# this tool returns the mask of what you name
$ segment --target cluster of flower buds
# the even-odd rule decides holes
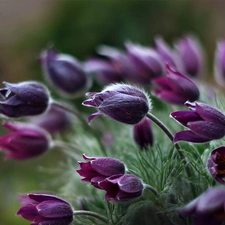
[[[107,157],[88,157],[83,155],[84,160],[87,160],[87,162],[79,162],[80,168],[77,172],[84,177],[81,181],[90,183],[95,187],[102,190],[106,191],[105,199],[111,202],[118,201],[116,202],[128,201],[136,198],[141,196],[144,188],[144,185],[141,179],[134,175],[129,174],[125,174],[126,167],[122,162],[116,159]]]

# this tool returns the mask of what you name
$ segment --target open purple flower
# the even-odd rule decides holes
[[[166,66],[166,70],[167,70],[166,76],[160,77],[153,80],[153,84],[155,84],[159,87],[152,90],[153,95],[154,94],[159,98],[167,102],[174,104],[181,104],[183,105],[187,100],[192,101],[194,101],[198,99],[200,94],[199,91],[198,87],[187,77],[177,71],[173,69],[167,64]]]
[[[73,220],[73,210],[71,205],[66,201],[56,196],[48,194],[36,193],[31,193],[24,196],[21,196],[20,199],[22,206],[16,214],[21,216],[25,219],[32,222],[32,225],[70,225]]]
[[[225,181],[222,179],[225,178],[225,146],[220,146],[212,151],[210,156],[208,160],[207,166],[210,173],[214,179],[218,182],[222,184],[225,184]]]
[[[100,182],[99,183],[100,188],[106,191],[105,199],[110,201],[111,202],[120,202],[132,200],[136,198],[141,196],[144,188],[144,186],[141,179],[134,175],[128,174],[118,174],[107,178]]]
[[[85,182],[89,182],[94,186],[97,188],[101,189],[99,185],[99,182],[113,175],[118,174],[124,174],[125,172],[125,165],[120,161],[116,159],[107,157],[88,157],[84,155],[83,154],[83,158],[89,162],[78,162],[80,166],[80,169],[76,171],[80,174],[80,175],[84,177],[81,181]]]
[[[122,84],[113,84],[105,87],[102,92],[96,93],[97,92],[91,93],[86,94],[91,98],[83,102],[83,105],[92,107],[96,107],[99,111],[88,117],[89,123],[96,117],[103,114],[113,119],[126,124],[135,124],[139,122],[143,119],[150,109],[150,101],[146,93],[138,88],[134,87],[130,85]]]
[[[207,190],[202,194],[194,200],[185,206],[177,210],[178,214],[183,218],[190,216],[192,217],[193,221],[192,225],[221,225],[225,220],[225,211],[224,207],[225,203],[225,188],[219,187],[215,187]]]
[[[55,50],[53,48],[49,48],[41,54],[40,61],[42,65],[43,70],[46,76],[46,77],[51,84],[64,94],[68,96],[75,96],[86,90],[89,85],[89,81],[90,81],[83,68],[81,64],[73,57],[69,55],[65,54],[60,54]]]
[[[181,131],[175,134],[174,142],[183,141],[187,141],[191,142],[200,143],[207,142],[212,140],[219,139],[225,136],[225,115],[221,112],[207,104],[197,102],[193,103],[187,102],[184,104],[189,107],[189,111],[181,110],[183,111],[178,111],[171,113],[171,116],[185,127],[189,128],[189,130]]]
[[[12,132],[1,137],[0,138],[0,148],[7,153],[6,158],[10,158],[18,160],[23,160],[28,159],[39,156],[40,155],[44,153],[50,148],[50,144],[51,140],[49,134],[44,130],[34,125],[28,124],[18,123],[6,122],[2,124],[6,128]]]
[[[215,77],[218,84],[223,86],[224,88],[225,82],[225,41],[223,40],[224,41],[219,41],[217,44],[217,48],[215,52],[214,68],[215,72]]]
[[[180,61],[180,69],[185,73],[192,77],[198,77],[201,75],[203,68],[203,56],[202,49],[199,42],[194,36],[190,35],[186,35],[186,36],[178,41],[175,45],[177,52],[177,57]]]
[[[1,100],[0,98],[0,113],[8,117],[18,118],[19,117],[29,116],[33,116],[41,114],[47,110],[49,103],[50,97],[49,92],[46,87],[42,84],[38,82],[32,81],[28,81],[26,82],[22,82],[15,84],[4,82],[2,83],[7,87],[0,89]]]
[[[137,124],[136,123],[133,127],[133,136],[136,143],[141,149],[145,149],[149,146],[152,146],[153,144],[153,134],[152,130],[151,121],[150,119],[146,117],[142,121]]]

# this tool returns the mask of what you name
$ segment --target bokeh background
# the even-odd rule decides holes
[[[213,74],[213,59],[217,40],[225,38],[225,1],[219,0],[124,0],[28,0],[0,0],[0,81],[16,82],[27,80],[37,80],[44,81],[38,59],[40,52],[53,43],[59,51],[73,55],[82,61],[95,54],[96,47],[102,44],[110,45],[115,47],[122,48],[127,40],[149,46],[154,45],[154,38],[158,35],[162,36],[170,45],[184,34],[191,33],[198,37],[204,48],[207,61],[207,68],[205,78],[208,82],[214,83]],[[11,160],[5,161],[3,152],[0,156],[0,225],[24,225],[29,223],[14,215],[19,207],[17,194],[46,189],[46,179],[49,184],[48,191],[55,191],[54,180],[54,174],[47,171],[59,165],[64,156],[58,151],[47,154],[40,158],[21,162]]]

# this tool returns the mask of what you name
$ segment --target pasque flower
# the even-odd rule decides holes
[[[152,90],[153,95],[154,94],[159,98],[167,102],[174,104],[181,104],[183,105],[187,100],[192,101],[194,101],[198,99],[200,94],[199,91],[198,87],[189,78],[177,71],[171,68],[169,64],[166,64],[166,72],[167,70],[166,76],[154,79],[153,82],[155,84],[159,87]]]
[[[174,142],[182,141],[186,141],[200,143],[207,142],[213,140],[222,138],[225,134],[225,115],[221,112],[211,106],[207,104],[196,102],[192,103],[190,102],[186,102],[185,105],[189,107],[190,110],[186,110],[178,111],[171,113],[171,116],[185,127],[189,128],[189,130],[181,131],[175,134],[174,138]]]
[[[0,89],[1,100],[0,98],[0,113],[8,117],[18,118],[19,117],[29,116],[33,116],[41,114],[47,110],[49,103],[50,97],[49,92],[46,87],[42,84],[38,82],[34,81],[25,81],[27,82],[22,82],[14,84],[12,83],[3,82],[3,84],[7,87]]]
[[[222,184],[225,184],[225,182],[223,179],[225,176],[225,146],[220,146],[212,151],[208,160],[208,162],[207,164],[208,170],[214,179],[218,182]]]
[[[177,211],[180,216],[184,218],[184,217],[191,216],[193,220],[193,221],[192,225],[221,225],[225,220],[225,211],[224,207],[225,203],[225,188],[221,187],[215,187],[207,190],[202,194],[194,200],[185,206],[181,208],[180,207]]]
[[[214,68],[215,72],[215,77],[218,84],[224,86],[225,82],[225,42],[224,40],[222,41],[217,42],[217,48],[215,52]]]
[[[185,73],[192,77],[196,77],[200,76],[203,69],[203,60],[204,62],[203,56],[202,49],[198,40],[194,36],[190,35],[186,35],[175,43],[175,45],[177,52],[177,59],[179,59],[179,65],[181,70]]]
[[[32,222],[32,225],[69,225],[73,220],[73,210],[71,205],[66,201],[56,196],[48,194],[38,193],[31,193],[24,196],[21,196],[20,199],[22,206],[16,214],[21,216],[25,219]]]
[[[28,159],[39,156],[40,155],[44,153],[49,149],[51,144],[51,140],[49,134],[44,130],[34,125],[15,122],[4,122],[3,125],[6,128],[11,131],[11,133],[4,135],[0,138],[0,148],[7,153],[6,158],[10,158],[18,160],[23,160]]]
[[[113,119],[123,123],[130,124],[135,124],[139,122],[143,119],[150,109],[150,101],[146,93],[140,89],[130,85],[124,84],[113,84],[105,87],[101,92],[97,93],[95,92],[91,93],[87,93],[87,96],[91,98],[83,102],[83,105],[92,107],[96,107],[99,111],[88,117],[89,123],[96,117],[103,114]]]
[[[55,50],[53,48],[49,48],[41,54],[40,61],[44,72],[48,81],[61,92],[68,96],[74,96],[79,94],[84,91],[85,91],[89,84],[89,80],[82,66],[75,58],[70,55],[64,54],[60,54]]]
[[[137,72],[142,79],[145,83],[146,84],[150,84],[152,79],[162,76],[164,73],[164,64],[159,55],[158,52],[151,48],[142,46],[140,45],[129,43],[125,43],[128,56],[134,67],[136,68]]]
[[[118,174],[112,176],[105,179],[100,182],[99,183],[100,188],[106,191],[105,200],[109,200],[111,202],[120,202],[132,200],[136,198],[141,196],[144,188],[144,186],[141,179],[138,177],[134,175],[128,174]]]
[[[94,186],[101,189],[99,186],[99,182],[105,179],[106,178],[116,174],[124,174],[125,172],[125,165],[120,161],[116,159],[107,157],[90,157],[83,155],[83,158],[88,161],[86,162],[78,162],[80,166],[80,169],[76,171],[80,174],[80,175],[84,177],[81,181],[85,182],[89,182]]]
[[[148,146],[152,146],[153,144],[153,134],[152,130],[151,121],[150,119],[146,117],[142,121],[137,124],[136,123],[133,127],[133,134],[134,140],[138,146],[142,149],[146,149]]]

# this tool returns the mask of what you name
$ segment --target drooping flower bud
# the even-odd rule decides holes
[[[204,62],[203,56],[202,49],[199,42],[195,37],[190,35],[186,35],[186,36],[178,41],[175,45],[175,47],[177,51],[177,58],[179,61],[180,70],[186,74],[192,77],[198,77],[201,75],[203,68],[203,60]]]
[[[103,180],[99,183],[100,188],[106,191],[105,200],[109,200],[111,202],[118,202],[129,201],[141,196],[143,191],[144,187],[142,180],[136,176],[135,175],[127,174],[121,175],[123,174],[119,174],[107,178]]]
[[[200,143],[207,142],[212,140],[219,139],[225,136],[225,115],[221,112],[209,105],[202,103],[195,102],[195,103],[186,102],[185,105],[189,107],[190,111],[186,111],[184,110],[171,113],[172,117],[184,126],[190,129],[190,130],[181,131],[176,133],[174,137],[174,142],[183,141],[187,141],[196,143]]]
[[[36,193],[31,193],[24,196],[20,196],[20,199],[22,207],[18,210],[17,215],[21,216],[25,219],[32,222],[32,225],[70,225],[73,220],[73,209],[71,205],[66,201],[56,196],[48,194]]]
[[[202,194],[198,197],[185,206],[181,208],[178,208],[177,213],[183,218],[188,217],[192,217],[193,223],[191,224],[200,225],[221,225],[225,220],[225,212],[224,208],[225,202],[225,188],[221,187],[214,187],[207,190]]]
[[[153,146],[153,135],[151,123],[151,120],[146,117],[142,121],[137,124],[136,123],[133,127],[133,136],[136,143],[141,149],[145,149],[149,146]]]
[[[54,49],[50,48],[42,53],[40,59],[43,70],[48,81],[55,87],[64,94],[68,96],[74,96],[78,95],[86,90],[89,85],[89,81],[90,81],[83,69],[81,64],[73,57],[69,55],[65,54],[58,54]]]
[[[113,119],[126,124],[135,124],[141,121],[145,116],[151,108],[150,100],[145,92],[133,86],[125,84],[112,84],[104,88],[102,92],[96,93],[86,93],[91,98],[83,102],[83,105],[92,107],[96,107],[99,111],[89,116],[89,123],[96,117],[103,114]]]
[[[142,76],[141,77],[145,83],[146,84],[150,84],[152,79],[162,76],[164,73],[164,64],[158,53],[154,49],[137,45],[130,43],[126,43],[126,47],[128,56],[130,59],[134,67],[136,68],[138,76]]]
[[[42,84],[38,82],[32,81],[28,81],[26,82],[22,82],[15,84],[4,82],[2,83],[7,87],[0,89],[0,94],[2,98],[0,100],[0,113],[8,117],[18,118],[19,117],[29,116],[33,116],[41,114],[46,111],[49,105],[49,103],[50,97],[49,92],[46,87]]]
[[[19,160],[23,160],[32,158],[41,155],[47,151],[50,147],[51,138],[50,137],[48,133],[44,130],[35,125],[11,122],[6,122],[2,124],[6,128],[11,131],[11,133],[4,135],[0,138],[0,148],[7,153],[6,157],[7,159],[9,158]]]
[[[215,77],[218,84],[224,87],[225,83],[225,41],[221,41],[217,43],[217,48],[215,52],[214,69],[215,73]]]
[[[158,85],[158,88],[152,90],[153,95],[154,94],[159,98],[167,102],[174,104],[179,104],[183,105],[186,101],[196,101],[199,97],[200,93],[198,87],[187,77],[175,70],[173,70],[167,63],[166,68],[167,71],[166,76],[154,79],[153,82],[154,84]]]
[[[125,165],[120,161],[116,159],[107,157],[88,157],[84,155],[83,154],[83,158],[89,162],[78,162],[80,166],[80,169],[76,171],[80,174],[80,175],[84,177],[81,181],[85,182],[89,182],[94,186],[97,188],[101,189],[99,186],[99,182],[105,179],[106,178],[116,174],[124,174],[125,172]]]
[[[208,160],[208,162],[207,166],[210,173],[214,179],[218,182],[222,184],[225,184],[225,181],[222,179],[225,178],[225,146],[220,146],[212,151]]]

